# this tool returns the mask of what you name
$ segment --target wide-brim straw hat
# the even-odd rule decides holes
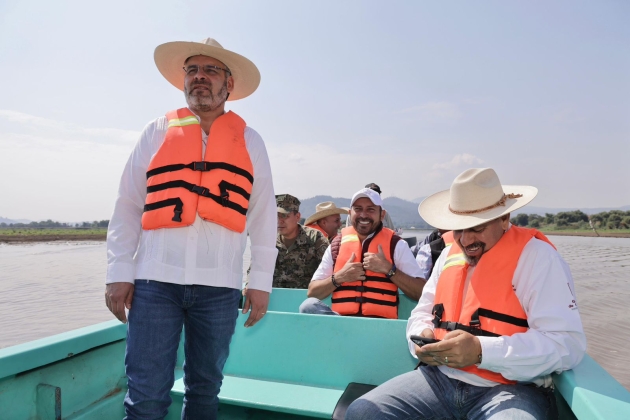
[[[534,199],[538,191],[536,187],[528,186],[502,185],[495,171],[489,167],[479,169],[469,169],[460,174],[453,182],[449,190],[441,191],[426,198],[418,207],[419,214],[428,224],[436,228],[447,230],[459,230],[468,229],[498,218],[526,205]]]
[[[232,101],[244,98],[252,94],[258,87],[260,83],[260,72],[253,62],[241,55],[223,48],[214,38],[207,38],[199,42],[178,41],[161,44],[155,49],[154,58],[157,67],[162,75],[179,90],[184,90],[184,78],[185,74],[183,69],[185,61],[191,56],[202,55],[214,58],[220,61],[229,69],[234,80],[234,88],[227,100]]]
[[[307,218],[304,224],[306,226],[321,219],[331,215],[338,214],[350,214],[347,208],[336,207],[335,203],[330,201],[326,202],[320,203],[316,205],[316,212],[312,215]]]

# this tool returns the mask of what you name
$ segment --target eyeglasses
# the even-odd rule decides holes
[[[219,74],[218,70],[223,70],[229,75],[231,75],[231,71],[229,69],[216,66],[212,65],[205,65],[201,66],[197,65],[190,65],[182,68],[186,74],[190,76],[196,74],[200,69],[206,74],[210,76],[214,76]]]

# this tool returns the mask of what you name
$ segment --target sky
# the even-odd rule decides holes
[[[482,2],[360,1],[110,1],[105,2],[0,0],[0,216],[15,219],[75,221],[110,219],[124,166],[145,125],[169,111],[186,105],[183,94],[163,79],[155,66],[152,53],[157,45],[172,41],[198,41],[211,36],[228,49],[249,57],[260,69],[263,81],[253,96],[226,105],[263,136],[271,162],[275,191],[306,198],[318,195],[349,197],[369,181],[380,185],[384,195],[414,200],[448,188],[455,177],[469,167],[494,167],[504,185],[535,185],[540,191],[532,205],[543,207],[618,207],[630,203],[630,3],[621,0],[595,1],[486,1]]]

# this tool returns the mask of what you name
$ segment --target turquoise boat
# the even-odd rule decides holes
[[[322,316],[298,314],[297,309],[306,296],[306,290],[273,289],[268,314],[253,328],[243,328],[247,315],[240,315],[224,372],[225,378],[221,389],[219,419],[301,419],[330,418],[340,397],[350,383],[378,385],[395,376],[413,369],[417,361],[409,353],[404,340],[406,321],[415,303],[401,294],[400,320],[393,320]],[[124,370],[126,326],[114,320],[0,350],[0,418],[4,420],[49,419],[85,420],[104,419],[120,419],[124,416],[123,403],[127,382]],[[590,357],[586,356],[575,369],[553,376],[561,419],[578,419],[625,420],[630,418],[630,393]],[[180,419],[183,394],[182,372],[183,348],[180,344],[175,374],[176,380],[171,392],[173,401],[167,419]]]

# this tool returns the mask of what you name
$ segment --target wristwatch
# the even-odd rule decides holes
[[[397,269],[395,265],[396,264],[392,264],[392,266],[388,273],[386,275],[387,278],[389,279],[396,274],[397,270]]]

